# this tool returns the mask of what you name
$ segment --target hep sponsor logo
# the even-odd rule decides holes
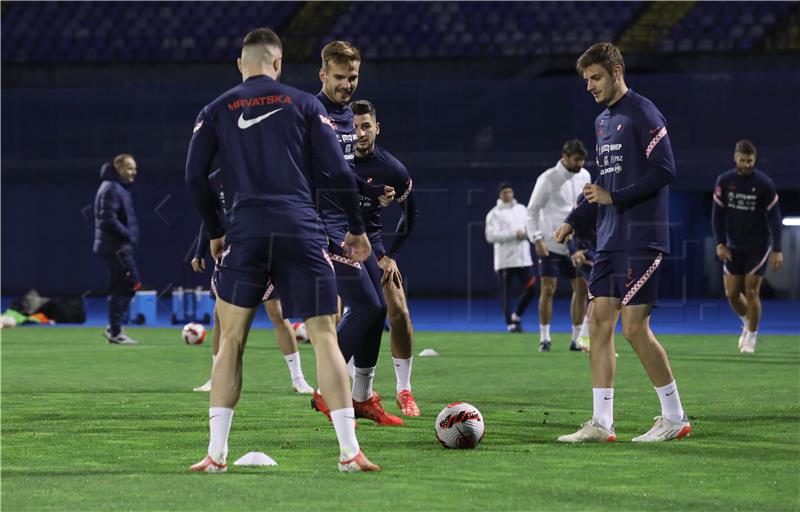
[[[279,104],[283,105],[292,104],[292,99],[290,96],[278,95],[271,95],[269,96],[262,96],[251,98],[244,98],[236,100],[228,104],[228,109],[231,111],[246,107],[270,105],[275,105]]]

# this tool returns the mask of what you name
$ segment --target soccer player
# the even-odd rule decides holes
[[[375,143],[380,130],[374,105],[366,100],[359,100],[349,104],[354,116],[356,143],[355,170],[360,177],[368,182],[382,183],[394,189],[397,204],[401,207],[401,215],[395,230],[392,244],[387,251],[382,239],[381,204],[373,199],[362,196],[361,204],[368,235],[379,266],[383,272],[381,282],[383,296],[387,305],[387,313],[390,329],[392,359],[396,375],[396,402],[405,416],[417,416],[421,414],[411,390],[413,330],[400,272],[397,265],[400,249],[411,234],[418,214],[412,180],[406,167],[385,149]]]
[[[757,152],[755,146],[749,140],[741,140],[736,143],[734,155],[735,168],[724,172],[717,178],[713,194],[712,215],[712,226],[717,243],[716,252],[723,264],[725,292],[731,307],[744,324],[738,345],[741,353],[753,353],[756,349],[758,327],[761,315],[760,290],[768,258],[774,272],[782,266],[783,256],[781,249],[781,217],[775,185],[770,178],[755,168]]]
[[[537,178],[527,209],[528,215],[527,233],[535,248],[539,261],[539,271],[541,280],[539,308],[540,328],[539,352],[549,352],[551,348],[550,325],[552,317],[553,300],[559,275],[570,280],[572,291],[570,312],[572,323],[570,350],[580,351],[586,348],[579,340],[581,327],[585,314],[585,306],[587,295],[587,283],[583,276],[579,275],[571,261],[567,247],[554,241],[552,234],[561,224],[572,209],[581,193],[583,186],[591,181],[590,173],[582,167],[588,154],[581,140],[574,139],[568,141],[563,145],[561,158],[554,167],[548,169]]]
[[[352,393],[356,417],[369,419],[381,425],[403,425],[402,419],[385,411],[379,395],[373,389],[374,372],[378,357],[387,308],[382,291],[381,272],[374,254],[370,254],[364,262],[356,262],[343,253],[342,245],[348,224],[347,215],[337,203],[332,184],[318,179],[318,208],[330,243],[329,250],[336,274],[338,288],[345,310],[337,329],[339,345],[346,362],[353,356],[354,366]],[[358,85],[361,56],[357,48],[345,41],[333,41],[321,50],[321,68],[318,75],[323,86],[317,96],[327,112],[326,122],[335,129],[345,160],[350,164],[355,178],[354,165],[356,139],[353,115],[349,102]],[[365,180],[358,180],[363,194],[375,197],[384,191],[384,185],[367,184]],[[312,398],[312,407],[329,417],[329,408],[322,394],[316,392]]]
[[[597,251],[589,282],[589,295],[592,300],[590,322],[593,417],[575,433],[559,437],[558,442],[606,442],[616,440],[613,418],[615,369],[614,332],[618,317],[622,316],[623,335],[633,347],[654,386],[661,404],[661,413],[650,430],[632,440],[638,442],[664,441],[689,436],[691,426],[684,412],[667,355],[649,327],[650,316],[657,297],[657,273],[664,256],[669,252],[668,186],[675,178],[675,166],[664,117],[652,102],[625,86],[623,55],[613,43],[604,42],[593,45],[578,59],[576,67],[596,102],[608,106],[596,119],[598,177],[596,183],[583,186],[583,199],[554,234],[555,241],[562,244],[573,234],[575,227],[596,211]]]
[[[129,337],[122,329],[121,324],[123,315],[136,291],[141,287],[134,249],[138,242],[139,232],[138,225],[129,188],[137,174],[137,166],[133,155],[123,153],[116,156],[111,163],[104,163],[101,169],[101,184],[97,191],[94,203],[94,215],[95,223],[93,251],[104,259],[108,269],[110,277],[108,300],[108,314],[109,324],[102,334],[109,343],[120,345],[137,345],[137,341]]]
[[[283,318],[281,303],[274,286],[270,283],[265,294],[263,302],[266,311],[274,327],[278,345],[289,368],[292,387],[298,393],[309,394],[313,393],[313,388],[306,382],[302,369],[299,351],[292,326],[288,319]],[[216,211],[221,223],[225,225],[225,200],[222,182],[221,169],[217,169],[208,176],[216,199]],[[192,269],[196,272],[205,272],[205,258],[209,245],[209,241],[205,233],[205,227],[201,224],[196,246],[194,257],[191,262]],[[220,332],[216,312],[214,314],[215,319],[212,335],[212,367],[218,353]],[[192,390],[196,392],[209,392],[211,388],[210,378],[206,383]],[[214,277],[212,277],[212,294],[214,285]]]
[[[533,272],[530,244],[526,232],[527,210],[514,199],[514,191],[509,183],[503,182],[498,187],[498,198],[495,206],[488,213],[485,220],[485,237],[487,242],[493,244],[494,254],[494,269],[500,280],[502,308],[508,332],[522,333],[521,317],[534,296],[536,277]],[[511,313],[511,281],[516,278],[522,283],[523,291],[519,298],[515,311]]]
[[[358,193],[352,173],[343,157],[324,108],[315,97],[278,81],[282,63],[282,45],[276,33],[263,27],[246,34],[237,64],[244,82],[227,91],[202,109],[196,120],[186,162],[186,185],[205,225],[213,257],[218,266],[215,282],[217,297],[216,309],[220,327],[220,348],[212,370],[209,455],[191,467],[191,471],[216,472],[226,471],[227,444],[233,413],[241,393],[243,351],[257,305],[261,302],[270,278],[281,291],[284,315],[304,318],[316,353],[318,381],[330,404],[332,421],[340,445],[339,471],[379,471],[361,452],[355,433],[355,419],[344,359],[337,345],[334,318],[337,306],[335,278],[328,253],[325,233],[314,204],[313,191],[323,175],[335,192],[350,230],[342,236],[341,252],[354,262],[362,262],[371,252],[358,202]],[[213,159],[219,157],[228,207],[225,227],[216,216],[214,192],[206,176]]]

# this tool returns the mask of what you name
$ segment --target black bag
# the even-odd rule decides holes
[[[82,297],[64,297],[62,298],[52,298],[37,311],[43,314],[57,323],[83,323],[87,320]]]

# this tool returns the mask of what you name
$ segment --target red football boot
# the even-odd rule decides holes
[[[373,391],[372,395],[367,401],[361,402],[353,400],[353,405],[356,417],[369,419],[380,425],[389,426],[396,426],[403,425],[404,421],[400,417],[387,413],[383,408],[381,404],[381,399],[377,392]]]
[[[396,402],[401,411],[404,416],[415,417],[422,415],[414,399],[414,397],[409,390],[403,390],[396,396]]]
[[[319,411],[325,415],[330,422],[331,420],[330,410],[324,400],[321,394],[315,389],[312,395],[311,402],[311,407],[315,410]]]

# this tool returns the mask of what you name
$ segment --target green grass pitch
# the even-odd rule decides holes
[[[682,399],[695,429],[690,439],[655,445],[635,445],[629,440],[648,429],[659,412],[658,398],[628,344],[619,343],[615,425],[620,442],[607,445],[558,445],[555,437],[573,431],[592,414],[588,355],[568,352],[566,335],[555,335],[552,354],[538,354],[534,335],[417,332],[415,352],[433,346],[441,356],[414,359],[413,385],[423,417],[409,419],[403,428],[378,427],[363,419],[357,432],[366,454],[385,469],[377,474],[340,474],[335,470],[338,451],[332,426],[309,406],[309,398],[290,392],[288,371],[270,330],[254,330],[245,357],[245,384],[231,432],[229,463],[248,451],[264,451],[279,463],[278,467],[232,468],[228,474],[189,474],[186,468],[206,455],[208,395],[190,392],[209,376],[210,346],[184,346],[178,329],[130,329],[142,345],[126,347],[106,345],[97,328],[22,328],[2,331],[2,510],[725,510],[800,510],[800,346],[797,336],[763,336],[756,355],[738,355],[735,336],[660,336],[671,357]],[[457,451],[441,449],[434,436],[434,419],[443,406],[459,399],[479,407],[486,421],[486,437],[476,450]],[[394,413],[394,377],[386,336],[375,382],[390,411]],[[309,382],[315,382],[313,349],[301,346],[303,367]]]

